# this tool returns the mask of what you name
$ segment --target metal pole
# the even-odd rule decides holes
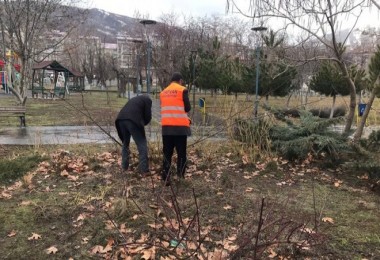
[[[147,86],[147,92],[149,96],[150,94],[150,76],[150,72],[151,48],[150,40],[146,30],[146,25],[153,25],[157,23],[156,21],[152,20],[141,20],[140,23],[144,25],[145,33],[145,34],[147,38],[147,69],[146,73],[147,79],[146,78]]]
[[[196,56],[195,55],[197,54],[193,54],[193,64],[192,79],[192,83],[193,99],[193,108],[192,108],[194,112],[195,106],[195,83],[194,85],[195,79],[195,60]]]
[[[254,117],[257,118],[258,112],[258,107],[259,101],[258,97],[259,83],[260,65],[260,48],[258,45],[256,48],[256,82],[255,93],[254,110]]]
[[[130,99],[130,82],[128,82],[128,102]]]
[[[150,55],[151,55],[150,51],[151,51],[149,38],[148,36],[148,40],[147,45],[148,43],[147,49],[148,47],[147,54],[147,81],[146,79],[147,85],[147,92],[149,96],[151,91],[150,84],[150,58],[151,60]]]
[[[137,54],[136,57],[136,67],[137,71],[136,82],[136,90],[138,96],[139,88],[140,79],[139,75],[140,77],[139,72],[139,54]]]
[[[259,83],[260,65],[260,45],[261,44],[257,43],[256,52],[256,85],[255,92],[254,111],[254,118],[257,118],[258,112],[258,107],[259,101],[258,97]],[[251,30],[255,31],[256,32],[261,32],[261,33],[267,30],[267,28],[261,25],[261,26],[251,28]]]

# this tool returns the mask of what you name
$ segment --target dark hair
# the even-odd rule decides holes
[[[178,81],[183,80],[183,78],[181,74],[182,73],[176,72],[174,73],[173,74],[171,80],[171,81],[180,82]]]

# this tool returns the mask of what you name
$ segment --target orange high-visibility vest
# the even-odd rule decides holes
[[[190,126],[190,121],[185,111],[183,99],[183,92],[186,88],[177,83],[173,82],[166,88],[160,93],[161,109],[161,122],[162,126]]]

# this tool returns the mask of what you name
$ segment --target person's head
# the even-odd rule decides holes
[[[171,82],[175,82],[181,85],[184,85],[183,76],[180,74],[182,73],[176,72],[174,73],[173,74],[171,80]]]

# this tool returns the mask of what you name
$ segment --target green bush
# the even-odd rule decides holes
[[[374,131],[369,135],[365,145],[368,150],[373,151],[379,151],[380,147],[380,130],[376,130],[378,131]]]
[[[359,154],[356,159],[353,160],[345,163],[343,166],[347,171],[355,173],[355,175],[358,175],[367,174],[369,182],[378,185],[380,185],[380,164],[379,160],[378,155],[373,155],[367,156],[364,154]]]
[[[0,183],[5,184],[14,182],[14,181],[23,176],[29,171],[37,166],[43,159],[41,156],[37,155],[30,155],[32,156],[19,157],[15,159],[12,160],[8,159],[0,160]]]
[[[299,121],[291,121],[283,117],[277,117],[286,123],[285,125],[272,127],[269,134],[272,142],[272,148],[282,157],[288,160],[292,161],[300,159],[304,159],[310,154],[315,157],[319,157],[324,154],[331,160],[337,160],[339,157],[341,152],[349,150],[349,146],[346,139],[340,134],[332,131],[328,127],[342,121],[342,118],[324,119],[314,116],[310,113],[302,110]]]

